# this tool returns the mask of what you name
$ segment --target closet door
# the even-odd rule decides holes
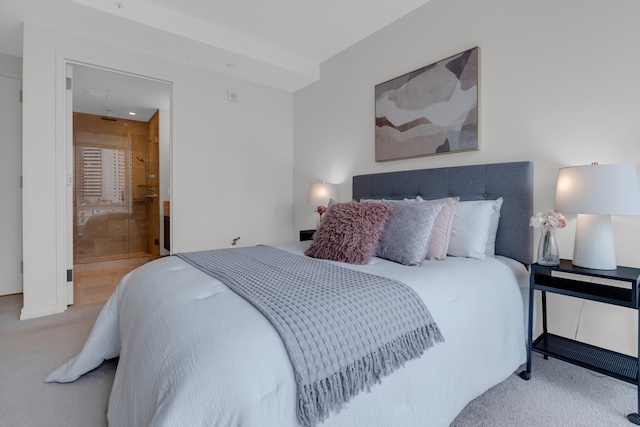
[[[21,266],[22,254],[22,235],[21,208],[22,202],[20,177],[22,172],[21,163],[21,132],[22,120],[20,95],[21,79],[12,77],[0,76],[0,197],[1,201],[0,206],[0,295],[19,293],[23,291]]]

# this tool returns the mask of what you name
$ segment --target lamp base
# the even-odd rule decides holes
[[[572,264],[579,267],[603,270],[613,270],[617,269],[614,242],[611,224],[611,215],[603,215],[578,214],[577,218],[573,257]]]

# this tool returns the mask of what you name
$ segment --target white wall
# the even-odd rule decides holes
[[[65,58],[86,62],[172,82],[172,213],[172,252],[181,252],[226,247],[232,237],[242,236],[239,245],[246,246],[260,243],[275,244],[292,241],[292,94],[283,91],[115,47],[26,23],[24,27],[23,72],[24,79],[23,128],[23,172],[24,304],[21,319],[64,311],[64,194],[65,190],[64,139],[64,113],[60,99],[64,94],[61,61]],[[239,97],[236,103],[227,102],[226,94],[230,87],[238,91]]]
[[[294,230],[314,227],[315,213],[306,204],[309,183],[320,180],[339,184],[340,200],[351,198],[351,177],[356,174],[485,163],[531,160],[535,166],[535,212],[553,209],[556,175],[560,167],[593,163],[640,163],[640,2],[607,0],[583,2],[487,1],[432,0],[424,6],[322,64],[320,81],[294,93]],[[374,159],[374,85],[471,48],[480,46],[480,150],[476,151],[378,163]],[[637,314],[632,310],[587,302],[582,312],[578,339],[635,355],[637,347]],[[613,222],[618,265],[640,267],[640,217],[615,217]],[[582,300],[550,296],[550,330],[574,338]],[[567,228],[556,232],[562,258],[572,258],[575,218],[573,214]]]

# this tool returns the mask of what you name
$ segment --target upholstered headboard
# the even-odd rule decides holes
[[[365,198],[379,199],[383,198],[390,199],[414,198],[420,196],[425,199],[434,199],[446,197],[459,196],[461,200],[493,200],[503,196],[503,203],[496,240],[496,254],[512,258],[528,265],[533,262],[532,230],[528,223],[533,212],[533,162],[514,162],[404,171],[353,176],[353,197],[355,201]]]

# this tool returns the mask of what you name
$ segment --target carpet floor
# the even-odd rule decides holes
[[[74,383],[64,384],[46,384],[42,381],[49,373],[80,351],[102,306],[100,305],[69,309],[65,313],[22,321],[18,320],[22,303],[22,295],[0,297],[0,427],[99,427],[107,425],[106,414],[109,396],[117,365],[117,359],[106,362]],[[516,373],[471,402],[454,421],[450,427],[486,426],[507,427],[533,426],[556,427],[632,427],[625,415],[637,410],[637,387],[554,359],[545,360],[535,354],[533,362],[533,375],[530,381],[521,380]],[[423,427],[430,427],[427,421]]]

